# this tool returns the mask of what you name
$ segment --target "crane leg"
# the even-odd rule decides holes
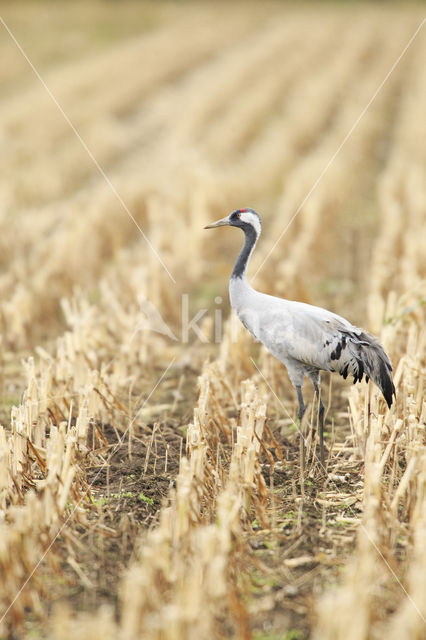
[[[296,388],[298,399],[299,408],[298,409],[298,415],[300,435],[300,459],[302,474],[304,473],[305,465],[305,439],[302,430],[302,419],[304,415],[306,408],[303,399],[302,389],[301,386],[296,386]]]
[[[324,406],[321,399],[319,385],[316,383],[314,383],[314,387],[317,398],[319,404],[318,409],[319,436],[320,448],[320,458],[321,464],[324,468],[325,463],[324,448],[323,432],[324,428]]]
[[[298,418],[301,423],[302,419],[306,409],[303,399],[302,390],[301,386],[297,386],[296,388],[298,399],[299,406],[298,413]]]

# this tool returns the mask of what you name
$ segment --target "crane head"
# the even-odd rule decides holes
[[[234,211],[228,216],[204,227],[206,229],[214,228],[227,225],[238,227],[246,231],[251,226],[255,231],[257,236],[259,236],[261,232],[261,221],[260,217],[254,209],[248,208],[243,208]]]

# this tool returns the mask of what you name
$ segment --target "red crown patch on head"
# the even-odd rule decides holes
[[[244,208],[245,209],[240,209],[240,212],[245,212],[248,210]]]

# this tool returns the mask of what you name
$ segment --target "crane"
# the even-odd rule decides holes
[[[297,392],[298,404],[298,418],[301,422],[306,409],[302,392],[305,376],[312,382],[318,403],[318,412],[320,459],[323,466],[325,461],[323,436],[324,424],[324,407],[320,394],[320,371],[336,372],[346,379],[349,374],[355,383],[362,380],[364,373],[367,382],[371,378],[381,391],[389,409],[396,393],[392,377],[392,365],[383,348],[375,338],[362,329],[353,325],[341,316],[325,309],[301,302],[283,299],[260,292],[251,287],[246,276],[248,262],[261,233],[262,226],[259,214],[253,208],[243,208],[234,211],[228,216],[204,227],[209,229],[227,225],[240,228],[244,232],[245,241],[236,261],[230,278],[229,289],[231,305],[245,328],[286,366],[291,381]]]

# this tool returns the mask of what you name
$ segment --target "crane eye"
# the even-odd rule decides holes
[[[237,213],[236,216],[237,218],[241,218],[241,213]]]

